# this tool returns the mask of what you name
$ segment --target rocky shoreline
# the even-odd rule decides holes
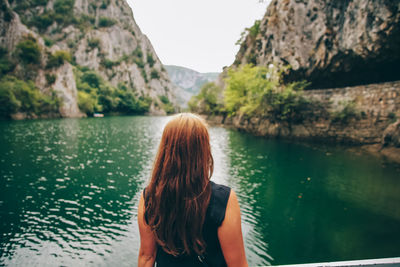
[[[350,134],[350,131],[348,137],[328,135],[319,135],[302,125],[297,125],[290,127],[289,125],[279,124],[271,124],[268,119],[252,118],[246,118],[238,116],[230,117],[202,115],[210,125],[231,128],[240,131],[250,133],[257,136],[261,136],[267,138],[273,138],[304,142],[328,143],[344,145],[351,150],[364,152],[372,154],[400,164],[400,148],[399,144],[400,136],[400,120],[393,124],[392,131],[386,132],[384,136],[379,139],[373,139],[369,138],[363,139],[354,139],[355,136]],[[320,125],[314,125],[315,129]]]
[[[400,81],[389,82],[363,85],[341,88],[335,88],[320,90],[308,90],[304,92],[304,97],[316,106],[312,111],[307,113],[304,120],[295,122],[278,120],[269,117],[238,115],[231,116],[225,115],[205,115],[209,123],[230,127],[259,136],[271,138],[279,138],[299,141],[344,144],[353,147],[358,147],[365,151],[376,153],[396,162],[400,163],[400,115],[399,111],[400,101]],[[346,106],[352,104],[352,109],[346,111]]]

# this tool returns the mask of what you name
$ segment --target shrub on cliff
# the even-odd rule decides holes
[[[55,83],[55,82],[57,78],[58,77],[54,74],[52,74],[46,73],[45,76],[48,87],[49,86]]]
[[[214,114],[212,115],[218,114],[224,111],[224,106],[219,96],[223,93],[221,93],[222,89],[212,82],[208,82],[202,86],[198,95],[191,98],[188,104],[190,110],[197,113]]]
[[[103,112],[107,113],[114,112],[129,114],[142,114],[148,111],[152,102],[152,99],[147,97],[137,97],[131,88],[127,88],[124,84],[121,84],[116,88],[103,80],[99,74],[86,68],[78,68],[74,70],[78,93],[78,104],[81,111],[90,115],[96,112]]]
[[[267,80],[266,77],[268,70],[264,67],[255,67],[251,65],[246,65],[238,69],[229,69],[227,74],[226,83],[226,88],[224,94],[225,106],[228,114],[233,115],[239,113],[252,114],[259,108],[264,94],[277,86],[276,82]]]
[[[141,58],[139,59],[143,58],[143,53],[140,47],[141,46],[137,46],[136,48],[132,53],[133,56],[137,58]]]
[[[54,3],[54,10],[55,14],[54,18],[59,24],[63,24],[65,25],[76,22],[76,19],[73,14],[75,0],[56,0]]]
[[[155,63],[155,61],[151,53],[148,53],[147,56],[147,62],[151,68],[152,67],[153,67]]]
[[[138,67],[142,69],[144,68],[145,64],[143,61],[143,53],[140,47],[141,46],[137,46],[135,50],[132,53],[133,60]]]
[[[151,72],[150,77],[151,75],[151,79],[159,79],[160,77],[159,73],[156,69],[152,69]]]
[[[56,21],[58,24],[58,26],[65,26],[74,23],[81,23],[81,21],[76,18],[73,13],[73,9],[75,0],[56,0],[53,5],[53,10],[45,8],[39,9],[35,7],[47,5],[48,0],[36,0],[30,1],[22,0],[18,1],[14,10],[18,12],[21,18],[21,21],[29,27],[33,26],[37,28],[39,32],[44,32]],[[56,29],[53,31],[60,31],[60,28]]]
[[[17,46],[16,47],[16,53],[18,57],[23,63],[28,64],[39,64],[40,62],[41,52],[38,44],[35,38],[29,35],[26,39],[19,42]]]
[[[92,93],[88,93],[84,91],[78,91],[78,106],[81,112],[83,112],[90,115],[94,113],[95,112],[99,112],[102,110],[100,106],[98,106],[97,95]]]
[[[313,107],[311,102],[303,96],[302,92],[304,88],[309,84],[303,81],[301,82],[296,82],[289,84],[278,91],[271,90],[267,92],[263,97],[261,104],[262,107],[264,107],[264,114],[268,114],[270,116],[274,119],[280,121],[287,121],[295,123],[302,121],[308,117],[312,111]]]
[[[3,11],[3,17],[4,21],[8,22],[11,21],[13,17],[12,12],[8,6],[6,5],[5,1],[1,1],[0,4],[0,10]]]
[[[66,62],[71,62],[72,58],[71,59],[71,54],[67,51],[63,50],[59,50],[54,53],[49,55],[47,63],[46,68],[56,68],[62,65]]]
[[[272,67],[268,68],[250,65],[246,65],[238,69],[229,69],[226,80],[226,89],[224,93],[224,97],[225,107],[228,115],[233,115],[240,114],[248,116],[254,116],[269,117],[273,120],[296,122],[303,120],[311,109],[311,103],[303,97],[303,89],[309,84],[304,81],[291,83],[286,85],[280,83],[280,78],[281,72]]]
[[[246,29],[251,37],[254,38],[257,36],[260,31],[260,20],[256,20],[253,25],[252,27]]]
[[[110,18],[106,17],[100,17],[98,23],[99,27],[109,27],[113,26],[116,22],[116,21]]]
[[[18,79],[12,76],[6,75],[0,81],[0,117],[8,117],[12,114],[18,112],[24,112],[39,115],[52,112],[57,113],[61,101],[55,95],[49,96],[42,94],[32,81],[28,81],[26,82]]]
[[[254,40],[256,38],[260,31],[260,25],[261,21],[259,20],[255,20],[254,24],[249,28],[245,28],[245,29],[241,34],[241,35],[240,39],[236,41],[235,45],[240,45],[244,44],[244,42],[247,36],[251,36],[249,37]]]
[[[8,56],[8,52],[6,48],[0,47],[0,76],[5,74],[13,70],[15,66],[15,64],[9,60]]]
[[[96,38],[89,38],[87,41],[88,47],[92,48],[90,49],[99,48],[100,50],[100,39]]]
[[[104,58],[101,62],[101,65],[105,67],[107,69],[111,69],[115,66],[119,65],[121,62],[122,61],[118,60],[115,61]]]
[[[170,114],[175,112],[175,109],[173,105],[170,101],[167,96],[163,95],[162,95],[160,96],[159,97],[159,98],[162,104],[162,107],[167,114]]]
[[[54,20],[54,13],[52,12],[45,12],[39,15],[31,17],[33,18],[28,22],[28,26],[35,26],[39,31],[40,32],[44,32],[49,26],[53,24]]]
[[[73,12],[73,8],[74,6],[75,0],[56,0],[54,3],[54,11],[59,14],[65,14],[67,15],[72,13]]]

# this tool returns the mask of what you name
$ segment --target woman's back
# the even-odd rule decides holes
[[[173,117],[165,126],[155,161],[150,182],[140,200],[138,211],[138,220],[141,243],[139,253],[139,266],[154,266],[155,261],[161,266],[247,266],[244,249],[241,228],[240,210],[236,194],[227,187],[209,181],[213,172],[213,162],[207,125],[204,120],[192,114],[180,114]]]
[[[230,193],[230,188],[226,186],[217,184],[211,181],[211,196],[207,210],[203,228],[203,236],[206,246],[206,253],[201,258],[197,255],[183,255],[175,257],[165,252],[161,247],[157,246],[156,262],[158,267],[171,266],[226,266],[223,254],[218,238],[218,228],[222,223],[225,217],[226,208]]]

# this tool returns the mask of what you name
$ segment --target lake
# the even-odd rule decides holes
[[[118,117],[0,122],[0,265],[19,266],[35,265],[44,266],[64,265],[69,266],[93,265],[100,266],[136,266],[139,243],[137,220],[137,207],[140,194],[148,181],[153,160],[163,128],[169,117],[126,116]],[[340,146],[301,144],[277,140],[270,140],[219,127],[211,127],[210,131],[215,170],[212,180],[232,187],[238,195],[242,213],[242,224],[247,256],[250,266],[269,265],[364,259],[400,256],[400,165],[367,154],[351,152]]]

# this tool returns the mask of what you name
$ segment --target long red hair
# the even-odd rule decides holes
[[[156,242],[166,252],[175,256],[185,254],[190,255],[194,253],[201,256],[205,250],[205,244],[202,234],[202,230],[211,193],[210,177],[213,171],[213,160],[211,152],[207,126],[203,119],[193,114],[185,113],[174,116],[165,127],[155,160],[150,183],[146,189],[145,199],[146,197],[145,217],[154,234]]]

